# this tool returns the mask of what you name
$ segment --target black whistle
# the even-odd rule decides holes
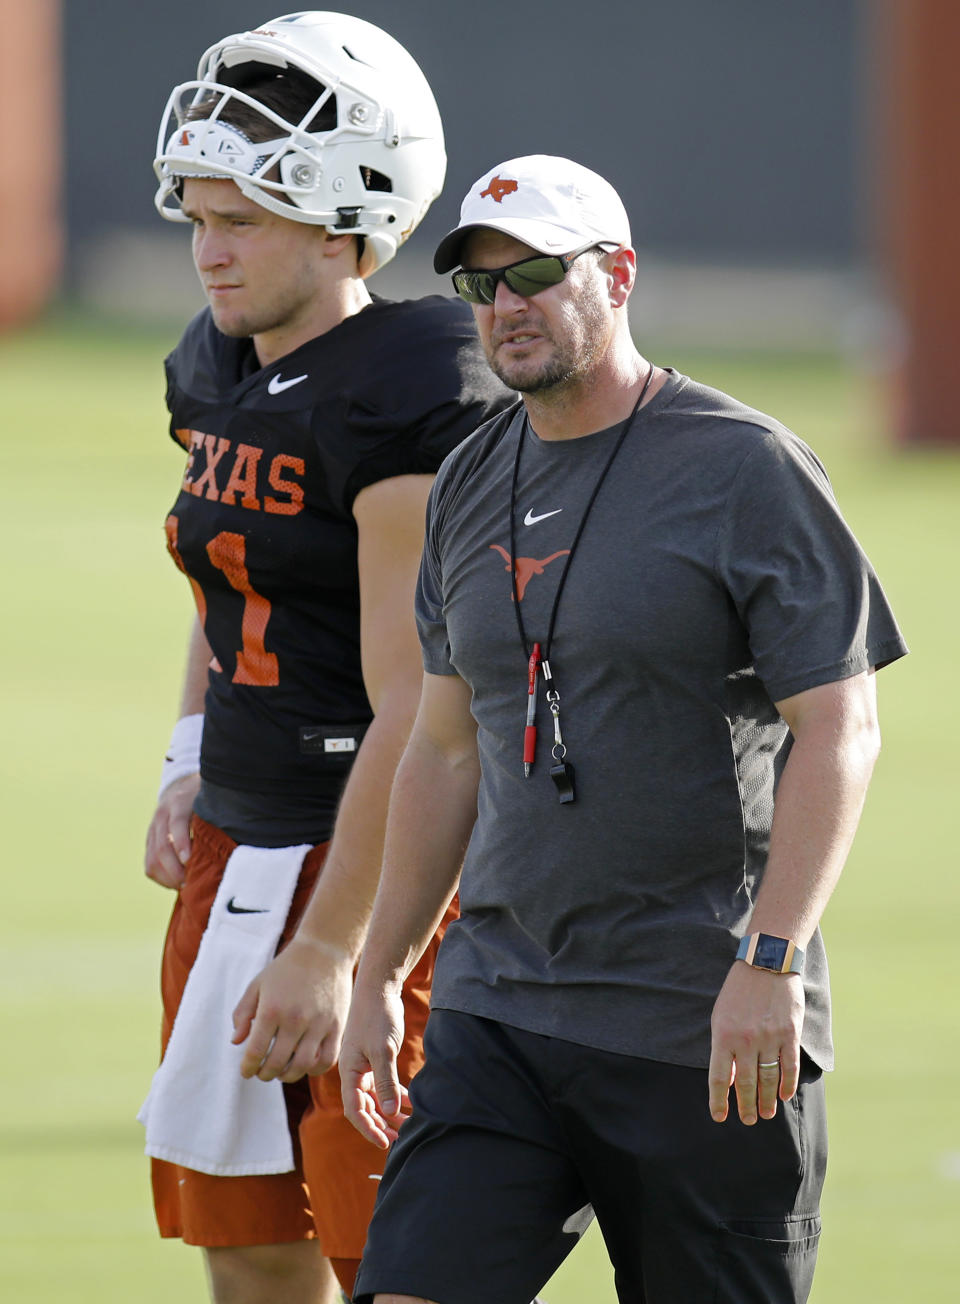
[[[558,789],[560,805],[574,802],[575,798],[574,781],[574,768],[571,763],[561,762],[550,768],[550,776]]]

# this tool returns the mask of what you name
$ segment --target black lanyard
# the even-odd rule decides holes
[[[554,740],[552,755],[555,763],[549,772],[559,791],[561,805],[575,801],[573,766],[565,760],[567,750],[561,736],[559,718],[559,694],[556,688],[549,658],[561,597],[574,556],[588,518],[604,481],[644,399],[653,376],[654,366],[648,363],[648,371],[639,395],[599,475],[583,513],[564,564],[552,605],[545,643],[529,645],[524,624],[517,580],[516,551],[516,501],[522,450],[529,423],[525,414],[516,451],[511,487],[510,523],[511,576],[515,612],[520,640],[528,670],[528,702],[524,743],[524,775],[529,776],[534,760],[536,741],[535,711],[536,703],[536,674],[538,669],[542,671],[547,688],[546,696],[554,723]]]

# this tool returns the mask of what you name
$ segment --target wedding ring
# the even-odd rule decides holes
[[[778,1060],[770,1062],[758,1062],[758,1068],[763,1069],[767,1069],[776,1067],[780,1068],[780,1061]]]

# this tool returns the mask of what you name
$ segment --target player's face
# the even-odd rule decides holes
[[[188,179],[184,181],[183,210],[193,224],[193,257],[217,327],[231,337],[294,337],[314,315],[323,287],[325,234],[322,229],[275,215],[243,195],[232,180],[222,179]]]
[[[605,276],[591,252],[576,261],[563,281],[529,297],[520,296],[503,281],[498,282],[493,305],[472,304],[480,339],[492,371],[509,387],[532,395],[587,378],[606,353],[612,339],[613,321]],[[493,230],[483,229],[472,232],[463,243],[462,266],[474,271],[503,267],[540,253],[519,240]]]

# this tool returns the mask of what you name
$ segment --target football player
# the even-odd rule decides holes
[[[335,1062],[357,959],[377,882],[389,786],[418,704],[422,669],[412,613],[426,496],[437,465],[454,445],[513,398],[487,371],[467,305],[440,296],[394,303],[371,294],[367,279],[394,255],[442,188],[445,158],[440,116],[422,71],[399,43],[368,22],[310,10],[223,39],[202,55],[196,79],[174,88],[161,127],[155,166],[161,215],[192,224],[195,265],[208,301],[166,361],[170,431],[187,455],[182,484],[165,526],[169,553],[190,582],[197,606],[180,708],[146,845],[146,875],[177,894],[162,961],[164,1058],[143,1111],[160,1234],[203,1246],[214,1301],[328,1304],[340,1287],[350,1293],[376,1191],[380,1159],[343,1118]],[[435,942],[408,982],[402,1070],[408,1079],[420,1065]]]

